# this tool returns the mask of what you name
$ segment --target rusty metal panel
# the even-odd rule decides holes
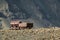
[[[27,27],[27,23],[19,23],[19,27]]]

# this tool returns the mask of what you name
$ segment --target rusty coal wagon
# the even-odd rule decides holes
[[[33,27],[33,23],[28,22],[24,22],[16,20],[15,21],[11,21],[10,24],[11,25],[10,29],[17,29],[15,30],[24,29],[28,29],[26,28],[31,29]]]

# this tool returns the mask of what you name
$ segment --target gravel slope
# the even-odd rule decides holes
[[[60,28],[40,28],[38,29],[30,29],[18,30],[0,30],[0,40],[60,40]]]

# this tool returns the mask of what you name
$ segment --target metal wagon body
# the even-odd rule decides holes
[[[10,25],[12,26],[10,28],[15,30],[16,28],[16,30],[23,29],[27,29],[25,28],[31,29],[33,27],[33,23],[24,22],[20,21],[11,21]]]

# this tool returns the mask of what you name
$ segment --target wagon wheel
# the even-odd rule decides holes
[[[20,29],[25,29],[25,27],[20,27]]]

